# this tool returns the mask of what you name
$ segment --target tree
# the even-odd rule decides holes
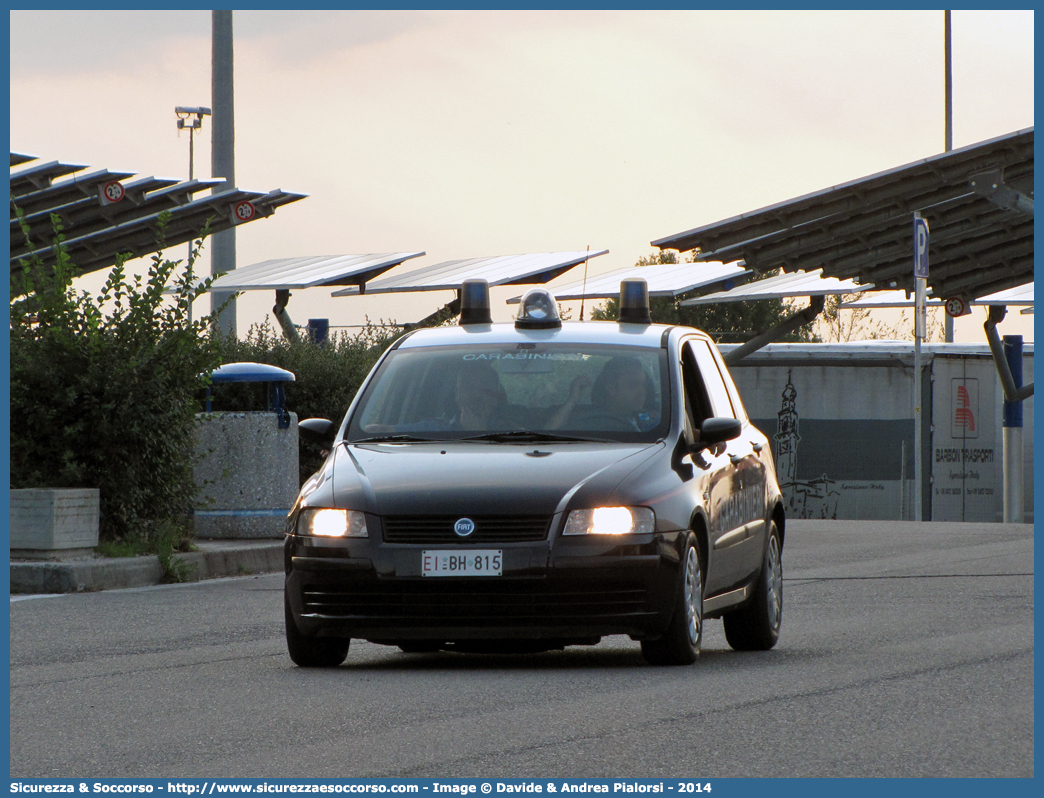
[[[742,343],[757,334],[773,327],[794,313],[796,309],[791,304],[779,299],[734,302],[689,306],[680,306],[681,300],[700,295],[699,290],[675,297],[652,297],[650,303],[651,317],[655,323],[686,325],[705,331],[720,343]],[[635,265],[641,267],[653,265],[678,263],[678,255],[675,251],[661,250],[649,256],[641,256]],[[605,305],[594,309],[591,315],[592,320],[616,320],[618,313],[618,299],[608,299]],[[814,341],[813,325],[806,325],[783,337],[782,341]],[[763,277],[772,276],[777,272],[768,272]]]
[[[21,285],[12,285],[10,334],[11,436],[11,487],[81,487],[100,489],[102,541],[144,541],[182,520],[194,493],[192,442],[199,408],[196,396],[206,374],[219,363],[217,345],[211,333],[211,316],[189,322],[188,305],[210,285],[190,286],[187,275],[173,279],[178,262],[154,255],[145,279],[127,274],[124,256],[118,259],[98,296],[73,289],[76,272],[64,248],[60,222],[54,217],[56,262],[52,268],[34,260],[23,263]],[[173,297],[163,294],[171,286]],[[32,282],[31,275],[46,277]]]
[[[902,310],[893,324],[874,316],[872,309],[865,307],[841,308],[841,304],[856,301],[864,297],[866,293],[857,293],[826,297],[824,310],[816,322],[816,327],[825,342],[844,342],[864,340],[912,340],[914,336],[912,315]],[[941,314],[941,308],[928,308],[927,313],[927,336],[925,340],[941,342],[945,340],[944,318]]]

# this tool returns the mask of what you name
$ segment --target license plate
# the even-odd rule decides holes
[[[426,577],[457,576],[502,576],[502,552],[498,550],[424,550],[422,554],[422,575]]]

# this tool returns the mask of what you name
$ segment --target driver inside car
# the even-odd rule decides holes
[[[455,399],[458,411],[449,423],[449,430],[486,431],[500,426],[499,412],[505,406],[507,397],[496,372],[487,364],[469,364],[458,372],[455,390]]]

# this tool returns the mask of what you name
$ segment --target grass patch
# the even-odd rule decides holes
[[[133,540],[118,540],[114,541],[105,541],[100,543],[95,548],[95,552],[102,557],[111,558],[122,558],[138,556],[149,553],[142,550],[142,546],[141,541]]]
[[[184,553],[198,550],[193,539],[190,522],[186,520],[170,519],[162,521],[152,522],[144,525],[140,534],[133,537],[102,542],[94,550],[102,557],[119,558],[153,555],[157,556],[164,573],[164,582],[175,583],[191,581],[196,578],[197,567],[176,556],[179,553]]]

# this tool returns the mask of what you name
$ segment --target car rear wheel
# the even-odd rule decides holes
[[[336,667],[346,660],[350,643],[350,639],[312,637],[302,634],[295,623],[288,599],[284,592],[284,609],[287,646],[290,657],[295,664],[301,667]]]
[[[782,621],[783,601],[783,579],[780,536],[776,524],[772,522],[761,572],[753,598],[747,606],[722,617],[727,641],[733,649],[744,651],[771,649],[778,640]]]
[[[695,662],[700,652],[703,630],[703,584],[701,564],[694,540],[690,535],[683,558],[679,585],[676,591],[675,604],[666,634],[654,640],[643,640],[641,645],[643,656],[652,665],[687,665]]]

